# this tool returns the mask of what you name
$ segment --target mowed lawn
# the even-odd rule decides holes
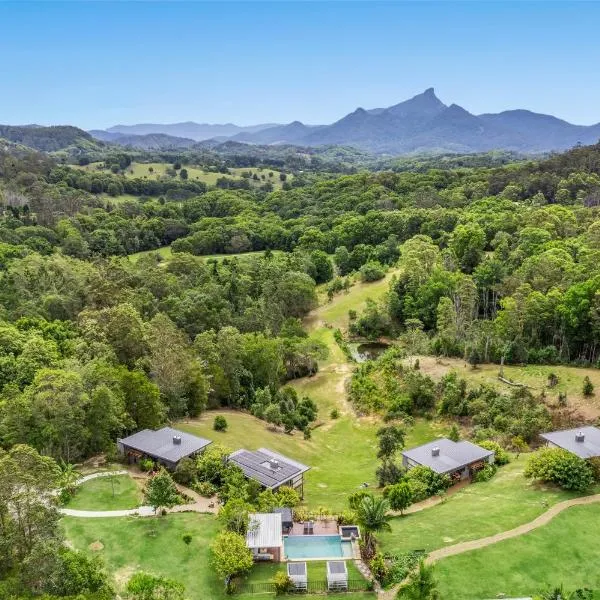
[[[132,574],[141,570],[174,579],[185,584],[187,600],[224,600],[223,583],[217,578],[210,565],[210,546],[220,528],[215,516],[192,513],[182,513],[158,517],[96,518],[92,519],[74,518],[63,518],[61,522],[68,540],[74,547],[99,556],[103,559],[110,573],[114,575],[117,591],[122,591]],[[254,582],[268,581],[276,569],[257,564],[257,572],[251,572],[249,579]],[[365,592],[351,595],[327,595],[329,600],[347,598],[351,600],[373,600],[374,595]],[[234,596],[239,600],[264,600],[274,598],[273,594],[251,594],[241,593]],[[183,534],[190,534],[193,540],[188,547],[182,540]]]
[[[596,590],[600,590],[600,545],[597,540],[600,533],[600,503],[570,508],[556,516],[550,523],[525,535],[498,543],[482,549],[447,558],[438,562],[435,569],[441,598],[445,600],[463,600],[499,597],[501,593],[509,597],[519,597],[528,596],[564,584],[566,592],[585,587]]]
[[[271,430],[266,423],[246,413],[220,410],[207,412],[197,419],[176,423],[178,428],[222,444],[233,450],[243,447],[251,450],[266,447],[312,467],[305,475],[305,503],[312,508],[325,507],[338,511],[347,507],[346,502],[348,495],[358,489],[365,481],[373,489],[377,484],[375,472],[378,465],[376,431],[381,424],[368,419],[358,419],[352,416],[343,416],[335,420],[330,419],[327,413],[323,426],[314,429],[310,440],[304,440],[301,432],[296,431],[291,435]],[[444,425],[424,420],[417,420],[414,426],[408,430],[407,446],[417,445],[446,433],[448,428]],[[215,432],[212,428],[215,415],[224,415],[228,423],[228,432]]]
[[[470,484],[462,490],[448,497],[442,504],[402,517],[392,519],[392,532],[379,534],[384,552],[399,553],[419,549],[429,552],[435,549],[495,534],[510,529],[534,519],[555,503],[581,495],[531,481],[524,477],[523,471],[528,455],[523,455],[502,467],[490,481]]]
[[[116,510],[136,508],[144,502],[140,484],[127,475],[116,475],[112,477],[101,477],[87,481],[77,487],[76,493],[66,506],[71,509],[88,510]]]

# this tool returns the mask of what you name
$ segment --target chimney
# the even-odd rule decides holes
[[[173,444],[178,445],[180,445],[182,440],[181,436],[177,435],[174,435],[173,438]]]
[[[580,443],[584,442],[585,438],[584,432],[580,431],[576,433],[575,437],[575,441]]]
[[[437,447],[433,447],[431,451],[433,457],[436,457],[440,455],[440,448],[436,446]]]
[[[276,470],[279,468],[279,464],[278,460],[274,459],[270,459],[269,463],[270,467],[272,470]]]

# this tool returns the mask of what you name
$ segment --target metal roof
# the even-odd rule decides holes
[[[289,458],[265,448],[261,448],[256,451],[251,451],[243,449],[236,451],[229,456],[229,460],[241,468],[246,476],[257,481],[266,488],[275,488],[288,481],[297,475],[305,472],[311,468]]]
[[[293,523],[293,518],[292,509],[287,507],[277,507],[279,508],[274,508],[272,512],[281,514],[283,524],[289,524]]]
[[[246,537],[246,545],[250,548],[273,548],[283,546],[282,526],[281,515],[277,513],[251,513],[249,516],[249,522],[248,531]]]
[[[493,451],[487,450],[470,442],[466,441],[455,442],[446,438],[441,438],[402,452],[402,455],[420,465],[424,465],[429,467],[436,472],[441,474],[456,471],[472,463],[486,458],[495,453]],[[439,455],[434,455],[434,449],[439,449]]]
[[[165,427],[156,431],[146,429],[138,432],[126,438],[118,440],[119,443],[153,457],[174,463],[203,449],[212,442],[208,440],[169,427]],[[176,443],[176,439],[180,439],[180,443]]]
[[[303,576],[307,574],[307,566],[306,562],[288,562],[287,567],[287,571],[289,576]]]
[[[545,433],[539,436],[553,444],[571,452],[584,459],[600,456],[600,429],[592,426],[587,426],[572,429]],[[583,436],[583,441],[576,441],[579,433]]]
[[[347,569],[345,561],[327,561],[327,569],[328,573],[333,574],[347,574]]]

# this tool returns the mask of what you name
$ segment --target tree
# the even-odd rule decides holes
[[[412,502],[412,491],[410,485],[406,482],[401,482],[395,485],[394,485],[387,489],[387,499],[389,502],[392,510],[400,511],[402,516],[404,510],[409,507]]]
[[[529,448],[528,444],[519,436],[516,436],[512,438],[511,437],[510,446],[516,454],[518,458],[521,453],[526,452]]]
[[[590,376],[585,376],[583,384],[583,389],[582,389],[584,396],[589,397],[593,395],[594,393],[594,386],[589,377]]]
[[[253,507],[241,498],[232,498],[225,503],[219,512],[219,519],[227,530],[232,531],[241,535],[245,535],[247,531],[249,522],[249,514]]]
[[[179,173],[180,178],[183,180],[187,180],[188,178],[188,173],[187,169],[183,168],[182,168]]]
[[[437,587],[437,583],[434,577],[434,569],[433,565],[426,565],[423,559],[421,560],[417,569],[410,574],[407,584],[400,589],[397,598],[404,600],[438,600],[440,596]]]
[[[356,509],[357,519],[363,531],[364,537],[364,550],[366,557],[370,559],[374,555],[376,543],[375,534],[382,531],[390,531],[391,527],[389,522],[391,517],[387,514],[389,509],[389,502],[384,498],[377,498],[370,494],[364,497]]]
[[[184,585],[171,579],[142,572],[138,572],[131,577],[127,584],[126,590],[129,600],[184,600]]]
[[[253,559],[251,550],[247,547],[245,537],[237,533],[230,531],[224,531],[219,534],[211,546],[211,563],[218,576],[226,580],[226,586],[228,586],[230,577],[249,571],[253,565]]]
[[[223,432],[227,430],[228,424],[226,418],[222,415],[218,415],[214,418],[213,425],[213,430]]]
[[[162,467],[157,474],[150,478],[147,485],[144,493],[146,502],[157,512],[161,508],[170,508],[176,505],[179,501],[179,496],[177,489],[173,480],[167,471]]]
[[[448,435],[448,437],[451,441],[458,442],[460,439],[460,432],[456,424],[453,424]]]
[[[565,489],[582,492],[587,490],[593,484],[593,471],[589,463],[569,451],[559,448],[543,448],[532,454],[527,463],[524,473],[526,477],[554,483]]]
[[[404,447],[405,439],[405,431],[401,426],[395,425],[390,425],[379,428],[377,432],[379,447],[377,457],[384,460],[393,458],[397,451]]]

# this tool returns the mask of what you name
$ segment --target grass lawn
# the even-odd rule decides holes
[[[210,546],[218,530],[218,521],[212,516],[193,513],[180,513],[158,518],[113,518],[101,519],[63,518],[61,522],[67,537],[75,548],[95,553],[103,558],[110,573],[114,574],[117,591],[121,591],[133,573],[140,570],[162,575],[182,582],[186,589],[186,597],[190,600],[225,600],[222,584],[210,567]],[[374,594],[361,594],[328,596],[329,600],[347,597],[353,600],[374,599]],[[273,594],[249,595],[244,593],[234,596],[240,600],[261,600],[274,597]],[[253,580],[267,581],[270,577],[267,569],[262,569],[263,565],[258,565],[258,575],[251,574]],[[192,534],[192,543],[186,547],[181,537],[187,533]],[[92,543],[97,550],[91,550]]]
[[[518,366],[504,365],[504,378],[528,385],[533,393],[540,393],[544,387],[550,404],[557,402],[559,392],[566,392],[569,405],[579,410],[586,418],[593,419],[600,417],[600,369],[553,365],[530,365]],[[433,356],[419,357],[421,371],[430,374],[434,379],[438,379],[451,370],[455,370],[473,385],[484,383],[492,385],[501,390],[510,391],[512,387],[498,380],[499,364],[484,364],[475,369],[466,364],[464,360],[448,358],[437,359]],[[590,397],[584,397],[582,392],[583,382],[587,375],[595,386],[596,394]],[[546,387],[549,373],[555,373],[559,379],[558,385],[553,388]]]
[[[165,260],[171,259],[173,255],[170,245],[153,250],[142,251],[128,255],[128,258],[134,262],[137,262],[142,257],[153,253],[157,253]],[[255,251],[251,252],[234,254],[223,254],[203,255],[199,258],[208,259],[213,259],[220,260],[237,258],[238,259],[242,259],[253,256],[260,256],[264,254],[264,251]],[[276,249],[273,253],[280,253]]]
[[[296,431],[291,435],[269,429],[265,422],[245,413],[219,410],[206,412],[198,419],[177,423],[178,428],[225,445],[233,450],[241,448],[254,449],[266,447],[281,453],[312,467],[305,475],[305,501],[312,509],[322,506],[337,510],[345,508],[347,496],[358,488],[364,482],[368,482],[372,488],[376,487],[375,471],[378,464],[376,457],[377,448],[376,433],[379,423],[373,420],[344,416],[332,421],[327,414],[326,421],[322,426],[315,429],[310,440],[304,440],[302,433]],[[448,428],[440,423],[418,420],[408,433],[407,445],[417,445],[443,434]],[[216,432],[212,429],[213,419],[218,414],[225,415],[229,425],[227,432]],[[318,396],[313,394],[314,399],[318,402]]]
[[[66,506],[69,508],[83,510],[115,510],[136,508],[143,503],[141,489],[134,479],[127,475],[114,476],[114,494],[111,477],[101,477],[87,481],[78,486],[76,493]]]
[[[502,593],[509,597],[519,597],[534,594],[563,583],[567,591],[585,587],[600,590],[600,545],[598,539],[600,516],[600,504],[586,506],[572,507],[558,515],[548,524],[527,534],[480,549],[441,560],[436,566],[436,575],[439,585],[440,597],[446,600],[493,598]]]
[[[523,455],[500,469],[490,481],[470,485],[447,499],[444,503],[404,517],[397,517],[392,520],[392,532],[379,535],[385,552],[398,553],[419,549],[429,551],[446,546],[495,534],[533,520],[550,506],[560,501],[580,495],[530,481],[522,475],[528,455]]]

